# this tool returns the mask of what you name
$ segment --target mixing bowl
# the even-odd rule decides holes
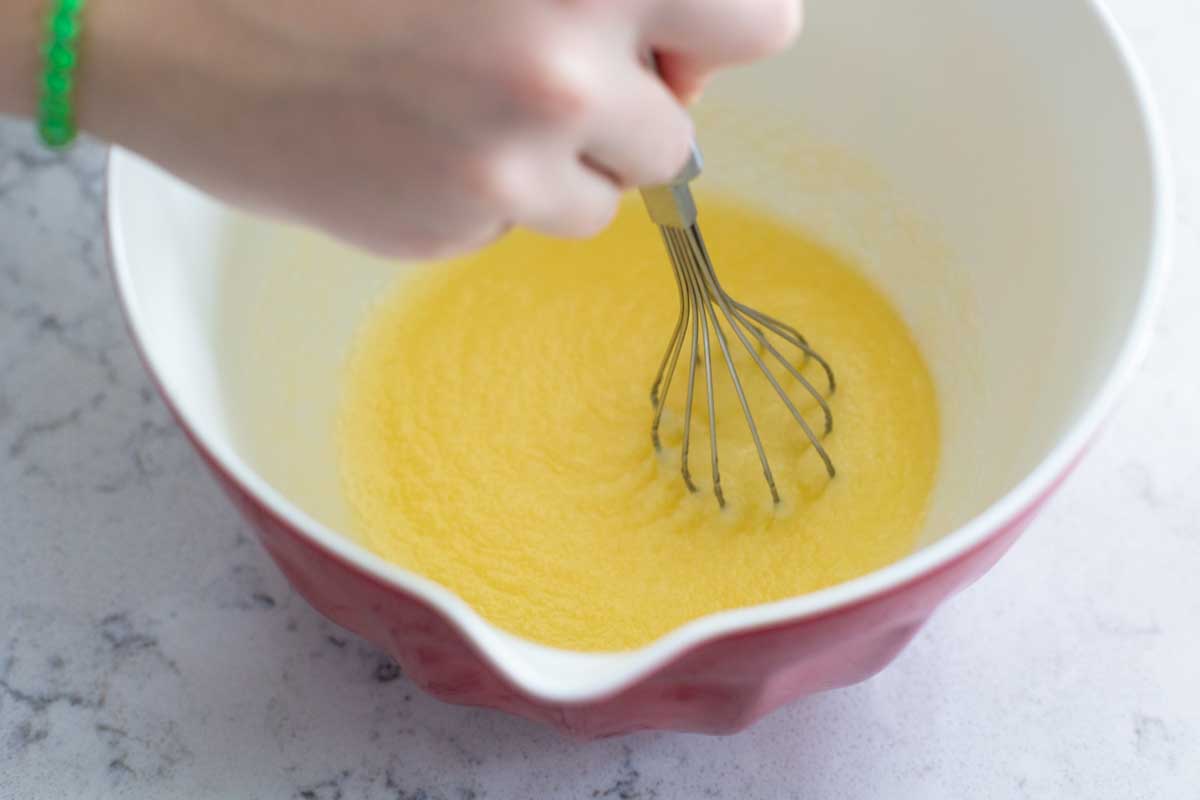
[[[134,336],[163,395],[225,489],[256,527],[266,548],[298,591],[326,616],[387,649],[416,684],[449,701],[505,709],[586,737],[650,728],[716,732],[735,731],[789,700],[867,678],[894,658],[942,601],[983,573],[1005,552],[1085,450],[1144,351],[1151,309],[1165,272],[1169,197],[1159,136],[1140,73],[1102,7],[1087,0],[893,3],[888,0],[811,0],[804,41],[789,54],[721,78],[695,113],[708,167],[703,186],[759,204],[848,255],[893,299],[922,345],[939,390],[944,440],[940,471],[920,545],[910,556],[874,573],[809,595],[704,617],[636,651],[595,654],[546,648],[497,629],[447,589],[372,554],[347,537],[332,436],[340,364],[369,303],[404,271],[315,236],[234,212],[126,152],[113,151],[109,172],[109,223],[115,276]]]

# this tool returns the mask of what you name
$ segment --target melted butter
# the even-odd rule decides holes
[[[856,577],[902,557],[912,550],[932,488],[939,449],[936,398],[931,378],[905,325],[883,296],[838,256],[766,217],[705,199],[702,223],[718,273],[731,295],[798,328],[833,365],[840,385],[832,401],[836,430],[825,442],[840,474],[831,482],[803,433],[734,338],[738,365],[785,503],[773,506],[735,394],[723,366],[714,368],[721,475],[730,506],[721,512],[712,496],[702,366],[698,370],[690,465],[701,492],[689,495],[678,473],[687,357],[681,359],[662,427],[664,450],[656,454],[649,443],[649,388],[678,314],[678,292],[658,234],[638,203],[628,203],[607,233],[589,242],[558,241],[520,232],[470,258],[426,267],[383,300],[363,326],[346,371],[338,435],[344,489],[359,539],[374,551],[451,589],[498,626],[542,643],[585,651],[635,648],[704,613],[792,597]],[[820,410],[789,375],[780,380],[815,429],[820,430]],[[821,386],[821,372],[810,363],[804,373]]]

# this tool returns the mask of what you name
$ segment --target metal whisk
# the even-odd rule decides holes
[[[824,446],[764,361],[754,343],[779,362],[818,403],[824,415],[824,437],[833,431],[832,411],[826,398],[800,371],[810,358],[824,370],[829,396],[836,390],[836,379],[830,365],[810,347],[805,338],[793,328],[734,299],[721,287],[697,223],[696,206],[689,185],[702,171],[702,160],[695,146],[691,158],[679,175],[669,184],[643,188],[641,193],[652,220],[659,225],[674,271],[679,290],[680,308],[678,320],[651,390],[654,413],[651,435],[655,450],[661,450],[659,430],[672,381],[686,338],[692,339],[683,427],[681,474],[690,491],[698,491],[690,475],[689,454],[692,414],[698,360],[703,359],[709,427],[713,491],[721,507],[725,506],[718,457],[710,333],[714,334],[739,400],[774,502],[780,503],[780,495],[723,328],[718,316],[722,316],[770,383],[821,458],[831,479],[837,472]],[[803,355],[800,369],[784,356],[768,337],[767,332],[800,350]]]

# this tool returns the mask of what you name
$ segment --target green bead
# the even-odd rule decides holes
[[[44,78],[44,88],[49,95],[66,96],[70,95],[73,85],[73,79],[69,73],[56,70],[52,70],[47,72]]]
[[[48,119],[52,118],[66,120],[70,119],[72,111],[71,103],[69,98],[54,96],[44,96],[40,101],[39,105],[40,119]]]
[[[71,106],[71,98],[47,95],[38,104],[38,119],[49,122],[71,122],[74,115]]]
[[[39,126],[39,132],[44,143],[52,148],[61,148],[71,143],[75,137],[75,127],[69,123],[56,121],[43,121]]]
[[[59,42],[67,42],[72,41],[78,36],[80,27],[78,22],[74,13],[69,13],[61,10],[54,17],[51,26],[52,33]]]
[[[51,46],[47,55],[47,61],[55,68],[61,71],[68,71],[77,65],[77,57],[74,51],[61,43],[56,43]]]
[[[39,120],[47,121],[70,122],[72,118],[72,110],[69,102],[65,102],[60,100],[48,99],[42,101],[39,107]]]
[[[41,108],[45,109],[56,108],[69,108],[71,105],[71,97],[67,95],[50,92],[43,89],[39,99]]]

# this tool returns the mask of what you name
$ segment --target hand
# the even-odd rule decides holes
[[[799,29],[799,0],[341,0],[108,0],[88,5],[86,53],[79,79],[81,126],[141,153],[202,188],[235,203],[301,221],[384,254],[415,257],[442,256],[486,243],[514,224],[556,235],[585,236],[597,233],[612,217],[622,189],[669,179],[686,159],[692,132],[683,104],[716,68],[765,56],[785,46]],[[658,53],[661,77],[645,67],[642,55]]]

